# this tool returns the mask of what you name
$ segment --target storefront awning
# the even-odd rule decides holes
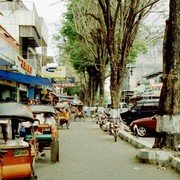
[[[5,60],[0,57],[0,66],[9,66],[14,64],[12,63],[11,63]]]
[[[5,80],[13,81],[18,83],[27,84],[35,85],[48,86],[52,86],[52,85],[51,81],[47,78],[44,78],[36,76],[27,75],[19,73],[12,72],[1,70],[0,71],[0,79]]]

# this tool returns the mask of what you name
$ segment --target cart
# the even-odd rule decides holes
[[[53,162],[54,163],[59,161],[59,142],[58,135],[57,124],[54,117],[56,113],[54,106],[50,105],[33,105],[29,106],[29,108],[34,115],[34,116],[37,121],[33,124],[34,126],[35,132],[35,136],[38,142],[38,147],[40,157],[42,154],[43,156],[43,151],[46,150],[50,150],[51,152],[51,162]],[[48,120],[44,117],[49,115]],[[27,138],[29,138],[28,135]]]
[[[32,131],[32,136],[31,141],[24,141],[24,137],[19,137],[18,131],[19,125],[23,122],[27,122],[33,123],[34,119],[33,115],[29,109],[25,105],[15,102],[9,102],[7,103],[0,103],[0,123],[2,135],[0,141],[0,179],[6,180],[7,179],[37,179],[37,177],[34,172],[34,163],[35,155],[33,152],[35,151],[33,146],[32,143],[33,136],[33,132]]]
[[[65,124],[68,130],[70,128],[71,114],[69,107],[67,104],[60,104],[62,103],[58,104],[55,106],[56,111],[57,109],[56,118],[58,128],[63,127]]]

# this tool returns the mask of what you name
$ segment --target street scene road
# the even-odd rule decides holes
[[[107,132],[103,132],[96,123],[90,120],[85,122],[71,122],[71,128],[69,129],[64,128],[59,130],[60,150],[60,161],[51,165],[50,158],[47,150],[47,155],[44,159],[38,160],[35,164],[35,170],[39,180],[104,180],[127,180],[131,179],[136,180],[155,180],[153,179],[162,180],[175,180],[180,178],[179,174],[169,168],[162,169],[157,166],[148,164],[141,164],[136,158],[137,149],[132,146],[119,138],[115,143],[113,137],[108,134]]]

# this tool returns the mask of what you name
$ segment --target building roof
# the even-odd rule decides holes
[[[153,77],[157,77],[158,75],[162,74],[162,70],[158,70],[156,71],[155,71],[146,75],[143,76],[143,78],[149,79]]]

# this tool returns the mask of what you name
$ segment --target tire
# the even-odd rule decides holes
[[[29,178],[26,179],[28,180],[37,180],[38,178],[35,174],[33,177]]]
[[[114,134],[115,142],[117,142],[117,140],[118,134],[116,133]]]
[[[56,141],[57,145],[57,152],[56,150],[57,155],[56,153],[57,158],[57,162],[59,162],[59,140]]]
[[[58,154],[59,152],[58,153],[59,150],[58,145],[59,147],[59,143],[57,139],[56,141],[51,142],[51,163],[53,163],[57,162],[59,158]]]
[[[146,127],[142,126],[138,126],[138,135],[141,137],[146,137],[148,134],[148,129]]]
[[[34,167],[35,166],[31,165],[31,169],[32,173],[31,171],[31,177],[29,178],[25,178],[28,180],[37,180],[38,178],[36,174],[35,173]]]
[[[66,125],[67,129],[71,128],[70,127],[70,124],[68,122]]]

